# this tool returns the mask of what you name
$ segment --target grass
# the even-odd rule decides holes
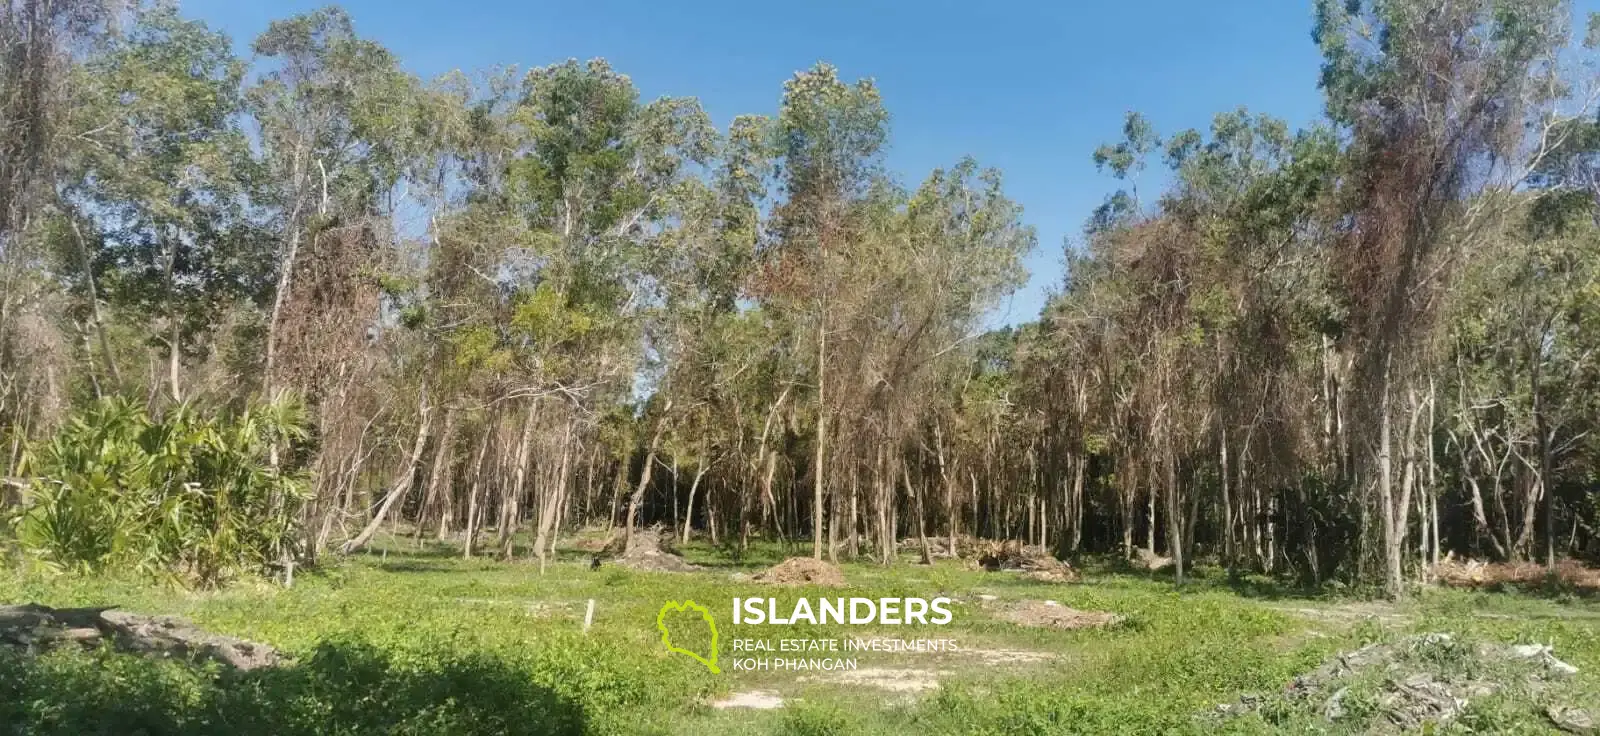
[[[1452,727],[1456,732],[1545,732],[1542,705],[1600,703],[1600,603],[1503,593],[1432,591],[1402,605],[1305,596],[1262,579],[1233,580],[1207,570],[1180,592],[1165,578],[1090,566],[1081,585],[1047,585],[1008,574],[970,571],[948,560],[934,566],[846,564],[850,597],[955,597],[950,626],[737,626],[728,611],[733,596],[836,597],[840,590],[768,588],[732,578],[777,562],[783,551],[768,544],[734,562],[706,545],[690,545],[684,553],[708,571],[686,575],[636,573],[612,565],[590,572],[586,556],[568,555],[541,576],[535,564],[460,560],[452,551],[389,538],[386,553],[363,554],[300,576],[293,590],[251,581],[213,592],[190,592],[116,578],[47,577],[16,571],[0,574],[0,601],[73,605],[118,605],[126,610],[183,615],[206,629],[269,643],[296,657],[296,666],[246,675],[107,652],[60,652],[36,659],[0,654],[0,733],[295,734],[299,733],[756,734],[968,734],[1313,732],[1330,728],[1308,709],[1218,721],[1204,714],[1247,693],[1274,693],[1336,651],[1421,631],[1448,631],[1466,640],[1552,643],[1558,656],[1581,669],[1577,678],[1531,696],[1487,698]],[[731,671],[732,639],[870,637],[956,639],[962,653],[862,653],[860,667],[939,672],[939,689],[918,694],[885,692],[821,674]],[[654,621],[663,602],[686,599],[707,604],[718,619],[724,669],[720,676],[661,646]],[[1124,615],[1124,624],[1105,630],[1056,631],[1024,628],[997,618],[995,608],[1007,602],[1044,599]],[[772,711],[718,710],[708,704],[730,693],[758,689],[781,692],[787,707]],[[582,633],[585,603],[597,601],[593,629]],[[1050,656],[1043,662],[1004,656],[1015,651]]]

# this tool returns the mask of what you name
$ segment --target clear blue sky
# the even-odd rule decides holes
[[[590,0],[586,2],[523,0],[346,0],[359,32],[392,48],[411,71],[424,76],[513,64],[523,67],[601,56],[632,77],[645,96],[697,96],[720,126],[737,114],[775,112],[785,78],[819,60],[832,61],[846,78],[875,77],[893,118],[889,165],[911,187],[931,169],[969,154],[1004,171],[1008,190],[1040,233],[1040,247],[1028,261],[1030,285],[991,315],[995,324],[1032,320],[1062,275],[1062,239],[1076,237],[1086,216],[1115,186],[1089,159],[1097,144],[1117,138],[1125,111],[1141,110],[1164,135],[1189,127],[1205,128],[1215,113],[1243,105],[1305,126],[1321,113],[1321,98],[1316,86],[1319,57],[1310,37],[1311,0],[1005,0],[983,3],[946,0],[692,0]],[[184,9],[246,44],[272,20],[321,6],[315,0],[186,0]]]

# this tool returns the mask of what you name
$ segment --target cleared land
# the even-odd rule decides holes
[[[10,574],[0,580],[0,601],[65,607],[116,605],[130,612],[184,616],[208,631],[270,644],[294,660],[292,665],[246,672],[119,652],[62,650],[35,658],[10,647],[0,657],[0,717],[13,733],[591,733],[646,734],[991,733],[1547,732],[1600,703],[1600,604],[1588,597],[1544,593],[1431,590],[1402,605],[1304,595],[1261,579],[1230,580],[1211,570],[1180,592],[1152,574],[1087,564],[1078,583],[1052,584],[1016,571],[986,572],[949,559],[927,566],[844,564],[845,587],[767,586],[752,579],[786,556],[774,545],[736,562],[708,547],[690,545],[683,555],[702,570],[685,573],[638,571],[608,563],[591,571],[589,554],[573,550],[539,576],[537,564],[460,559],[451,551],[388,538],[374,551],[299,577],[292,589],[248,582],[212,594],[166,590],[140,583]],[[739,626],[727,609],[733,596],[952,597],[954,618],[949,626]],[[733,639],[955,639],[958,651],[854,653],[856,670],[735,672]],[[665,600],[705,602],[718,615],[722,674],[662,648],[654,619]],[[1551,670],[1541,654],[1507,655],[1517,645],[1541,644],[1576,674]],[[582,632],[588,600],[597,601],[593,626]]]

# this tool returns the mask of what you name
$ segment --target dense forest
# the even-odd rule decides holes
[[[1066,277],[1035,322],[985,331],[993,305],[1020,286],[1037,237],[996,171],[967,158],[908,182],[883,163],[892,120],[876,85],[821,63],[774,87],[775,110],[716,126],[694,98],[647,99],[604,59],[419,79],[335,7],[275,22],[241,54],[232,40],[159,1],[0,0],[0,475],[7,477],[6,535],[20,556],[59,568],[141,567],[203,582],[361,549],[384,525],[458,545],[460,554],[547,562],[560,536],[585,526],[633,532],[650,524],[736,550],[756,539],[778,539],[823,558],[929,558],[971,536],[1040,546],[1064,557],[1095,553],[1171,556],[1178,581],[1199,560],[1305,580],[1371,583],[1399,596],[1445,555],[1544,563],[1600,555],[1600,164],[1599,72],[1589,61],[1600,31],[1559,0],[1319,0],[1306,10],[1323,57],[1324,118],[1303,131],[1253,110],[1221,112],[1207,130],[1160,131],[1136,112],[1091,158],[1116,190],[1065,245]]]

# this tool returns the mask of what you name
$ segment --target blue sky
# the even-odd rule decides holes
[[[1008,191],[1039,231],[1040,247],[1028,260],[1032,281],[990,317],[994,324],[1032,320],[1061,277],[1063,237],[1076,237],[1086,216],[1116,184],[1096,171],[1089,157],[1097,144],[1117,138],[1125,112],[1140,110],[1164,133],[1208,125],[1213,114],[1243,105],[1305,126],[1321,113],[1310,0],[1007,0],[982,3],[945,0],[803,0],[795,2],[736,0],[591,0],[582,3],[529,0],[346,0],[359,32],[395,50],[409,70],[424,76],[503,65],[538,66],[566,59],[602,56],[634,79],[644,96],[696,95],[720,126],[738,114],[775,112],[784,79],[820,60],[832,61],[846,78],[873,76],[885,96],[893,128],[888,164],[911,187],[932,169],[968,155],[1004,171]],[[242,47],[274,19],[322,6],[312,0],[186,0],[185,12],[229,33]]]

